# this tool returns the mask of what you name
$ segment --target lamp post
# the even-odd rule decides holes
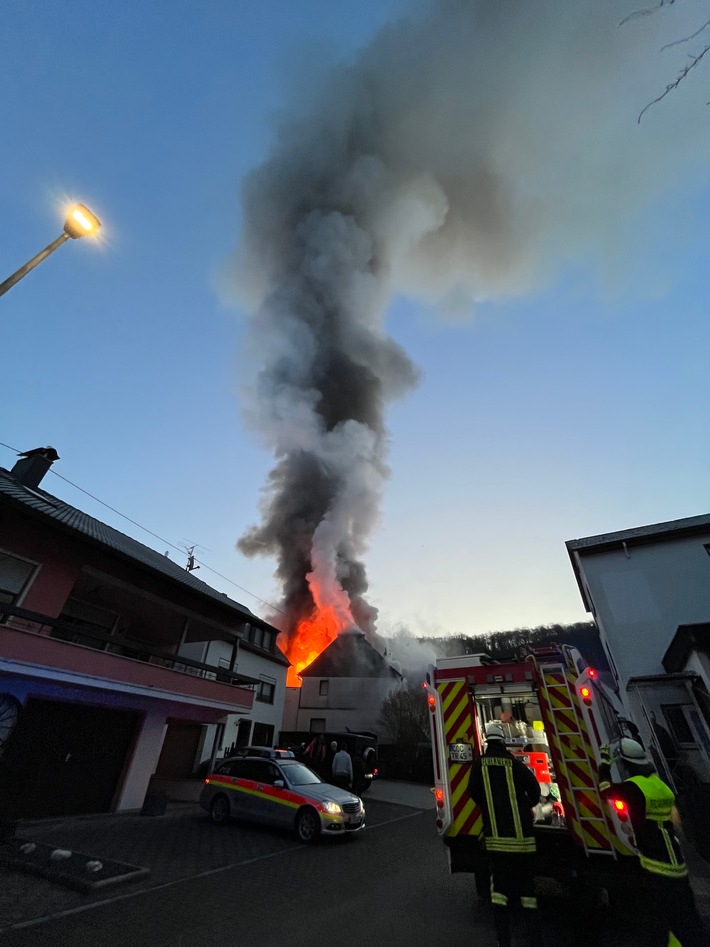
[[[101,228],[101,222],[84,204],[78,204],[71,208],[65,222],[63,232],[51,243],[0,284],[0,296],[4,294],[33,269],[42,262],[67,240],[74,239],[89,235],[96,236]]]

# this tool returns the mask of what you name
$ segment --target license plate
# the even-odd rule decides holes
[[[465,743],[455,743],[449,745],[449,757],[451,762],[469,762],[473,760],[472,745]]]

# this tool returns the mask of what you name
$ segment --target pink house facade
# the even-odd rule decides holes
[[[139,809],[143,805],[152,777],[185,778],[194,774],[200,762],[219,754],[226,732],[258,733],[258,708],[280,717],[288,662],[276,645],[277,631],[241,605],[202,582],[168,558],[45,492],[39,485],[53,458],[43,448],[18,462],[11,472],[0,468],[0,802],[19,818]]]

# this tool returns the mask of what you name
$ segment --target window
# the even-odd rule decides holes
[[[274,726],[260,723],[255,723],[253,733],[253,745],[270,747],[273,743],[274,735]]]
[[[273,651],[274,634],[270,631],[265,629],[263,631],[263,640],[262,645],[265,650]]]
[[[274,781],[277,777],[277,772],[274,766],[266,760],[261,761],[253,761],[254,777],[258,782],[273,785]]]
[[[256,694],[256,699],[259,701],[274,704],[275,686],[275,682],[263,680],[261,680]]]
[[[247,762],[240,760],[236,760],[226,764],[219,770],[220,774],[225,774],[230,775],[235,778],[251,778]]]
[[[682,705],[678,704],[674,705],[662,705],[661,709],[670,729],[674,739],[679,745],[688,744],[695,745],[696,741],[694,737],[686,716]]]
[[[319,683],[319,696],[327,696],[329,688],[329,680],[321,680]]]
[[[706,544],[704,544],[704,548],[706,552],[710,555],[710,543]]]
[[[256,627],[252,627],[251,639],[254,644],[261,647],[262,643],[263,629]]]
[[[311,718],[310,720],[309,731],[313,733],[324,733],[326,729],[326,722],[325,718]]]
[[[37,564],[0,551],[0,603],[12,605],[18,602],[29,583],[37,567]]]

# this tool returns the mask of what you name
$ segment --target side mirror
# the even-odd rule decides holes
[[[273,784],[275,788],[284,788],[285,784],[284,780],[282,779],[276,779]]]

